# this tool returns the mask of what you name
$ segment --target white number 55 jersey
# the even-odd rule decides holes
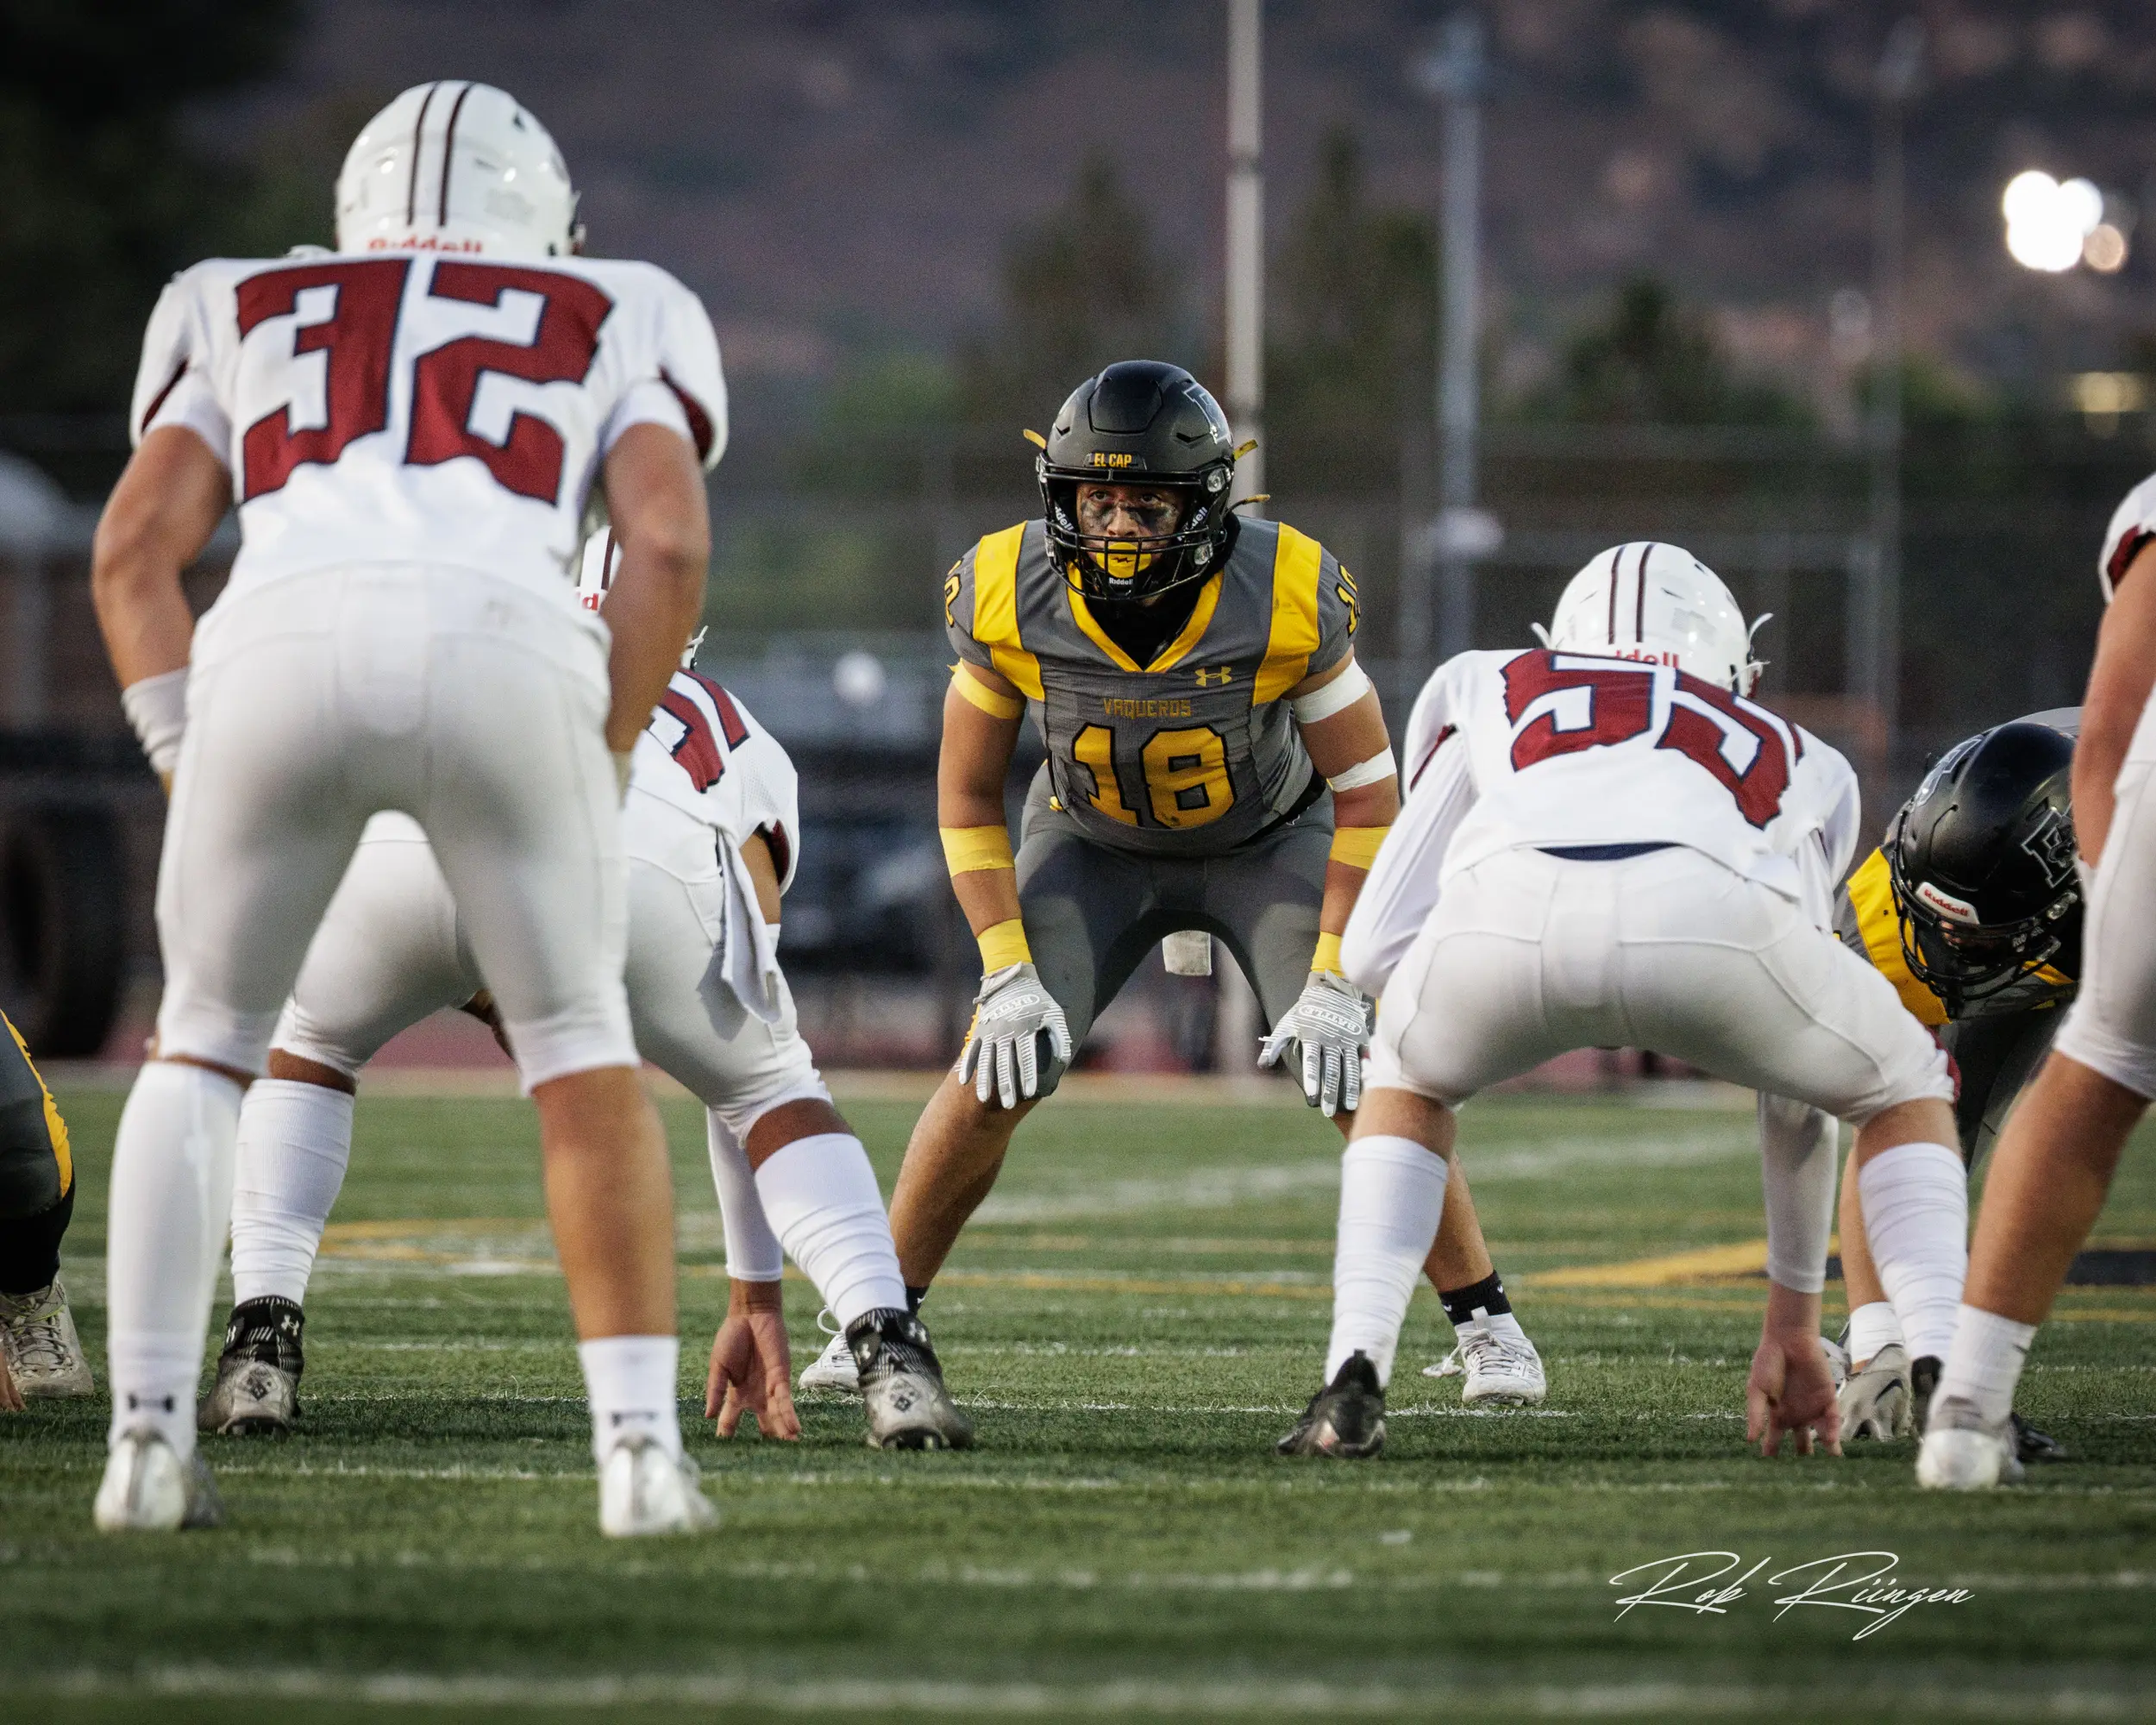
[[[582,538],[582,518],[600,461],[630,424],[660,423],[687,436],[707,467],[724,450],[727,402],[716,341],[701,303],[665,272],[643,263],[560,258],[539,264],[406,252],[258,260],[210,260],[184,273],[166,289],[147,332],[130,421],[135,442],[161,425],[185,425],[201,436],[231,470],[242,533],[231,590],[310,569],[379,561],[466,565],[530,586],[561,588]]]

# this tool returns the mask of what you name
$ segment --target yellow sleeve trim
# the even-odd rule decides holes
[[[1849,880],[1846,888],[1866,954],[1876,969],[1894,986],[1905,1008],[1927,1027],[1937,1028],[1949,1020],[1940,998],[1909,970],[1902,948],[1901,922],[1892,896],[1890,870],[1883,851],[1876,849]]]
[[[1007,829],[1001,825],[959,829],[945,828],[939,830],[949,871],[953,876],[969,872],[1013,869],[1014,865]]]
[[[60,1190],[63,1196],[72,1189],[72,1176],[71,1147],[66,1126],[48,1088],[41,1076],[18,1031],[1,1013],[0,1024],[4,1024],[39,1088],[50,1143],[59,1168]]]
[[[1025,701],[1022,697],[1007,696],[990,688],[962,663],[953,666],[953,685],[957,693],[968,703],[995,718],[1007,720],[1022,717],[1025,710]]]
[[[1021,918],[1013,918],[990,926],[977,936],[985,975],[1018,963],[1031,962],[1031,956]]]
[[[1358,869],[1366,870],[1371,868],[1390,826],[1348,826],[1336,829],[1329,852],[1329,860]]]
[[[1017,572],[1025,523],[983,537],[975,548],[974,569],[975,592],[973,632],[975,640],[988,652],[993,668],[1031,699],[1044,699],[1037,658],[1022,646],[1017,617]]]
[[[1308,661],[1319,647],[1319,591],[1323,551],[1318,541],[1282,523],[1278,528],[1273,579],[1271,620],[1266,654],[1254,684],[1253,704],[1261,706],[1281,699],[1308,674]]]
[[[1310,968],[1313,971],[1320,971],[1344,975],[1341,959],[1342,937],[1337,933],[1321,932],[1318,937]]]

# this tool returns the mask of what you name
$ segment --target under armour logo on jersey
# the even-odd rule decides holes
[[[1199,668],[1194,674],[1197,683],[1200,689],[1216,686],[1225,687],[1232,681],[1232,667],[1223,666],[1214,669]]]

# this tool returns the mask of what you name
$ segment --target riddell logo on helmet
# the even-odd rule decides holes
[[[415,235],[401,239],[392,239],[378,236],[367,242],[367,250],[420,250],[455,253],[482,254],[485,249],[483,242],[473,238],[448,239],[434,235]]]
[[[1920,881],[1915,886],[1915,895],[1918,900],[1952,920],[1971,925],[1979,925],[1980,919],[1970,903],[1945,892],[1928,881]]]
[[[1610,657],[1637,662],[1677,667],[1679,662],[1674,651],[1639,647],[1629,648],[1611,646],[1607,652],[1594,656]]]

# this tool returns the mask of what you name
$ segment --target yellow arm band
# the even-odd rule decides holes
[[[1389,826],[1351,826],[1336,829],[1329,853],[1330,860],[1357,869],[1368,870],[1372,865]]]
[[[953,666],[953,687],[962,698],[992,717],[1003,721],[1022,717],[1025,710],[1025,702],[1023,697],[1003,694],[989,687],[961,664]]]
[[[1031,953],[1021,918],[1012,918],[984,929],[976,936],[985,975],[1019,963],[1031,962]]]
[[[1335,975],[1344,975],[1342,966],[1341,953],[1342,937],[1338,933],[1320,932],[1317,939],[1310,967],[1313,971],[1329,972]]]
[[[1014,864],[1006,826],[997,825],[959,829],[943,828],[939,830],[950,874],[954,876],[970,872],[1013,869]]]

